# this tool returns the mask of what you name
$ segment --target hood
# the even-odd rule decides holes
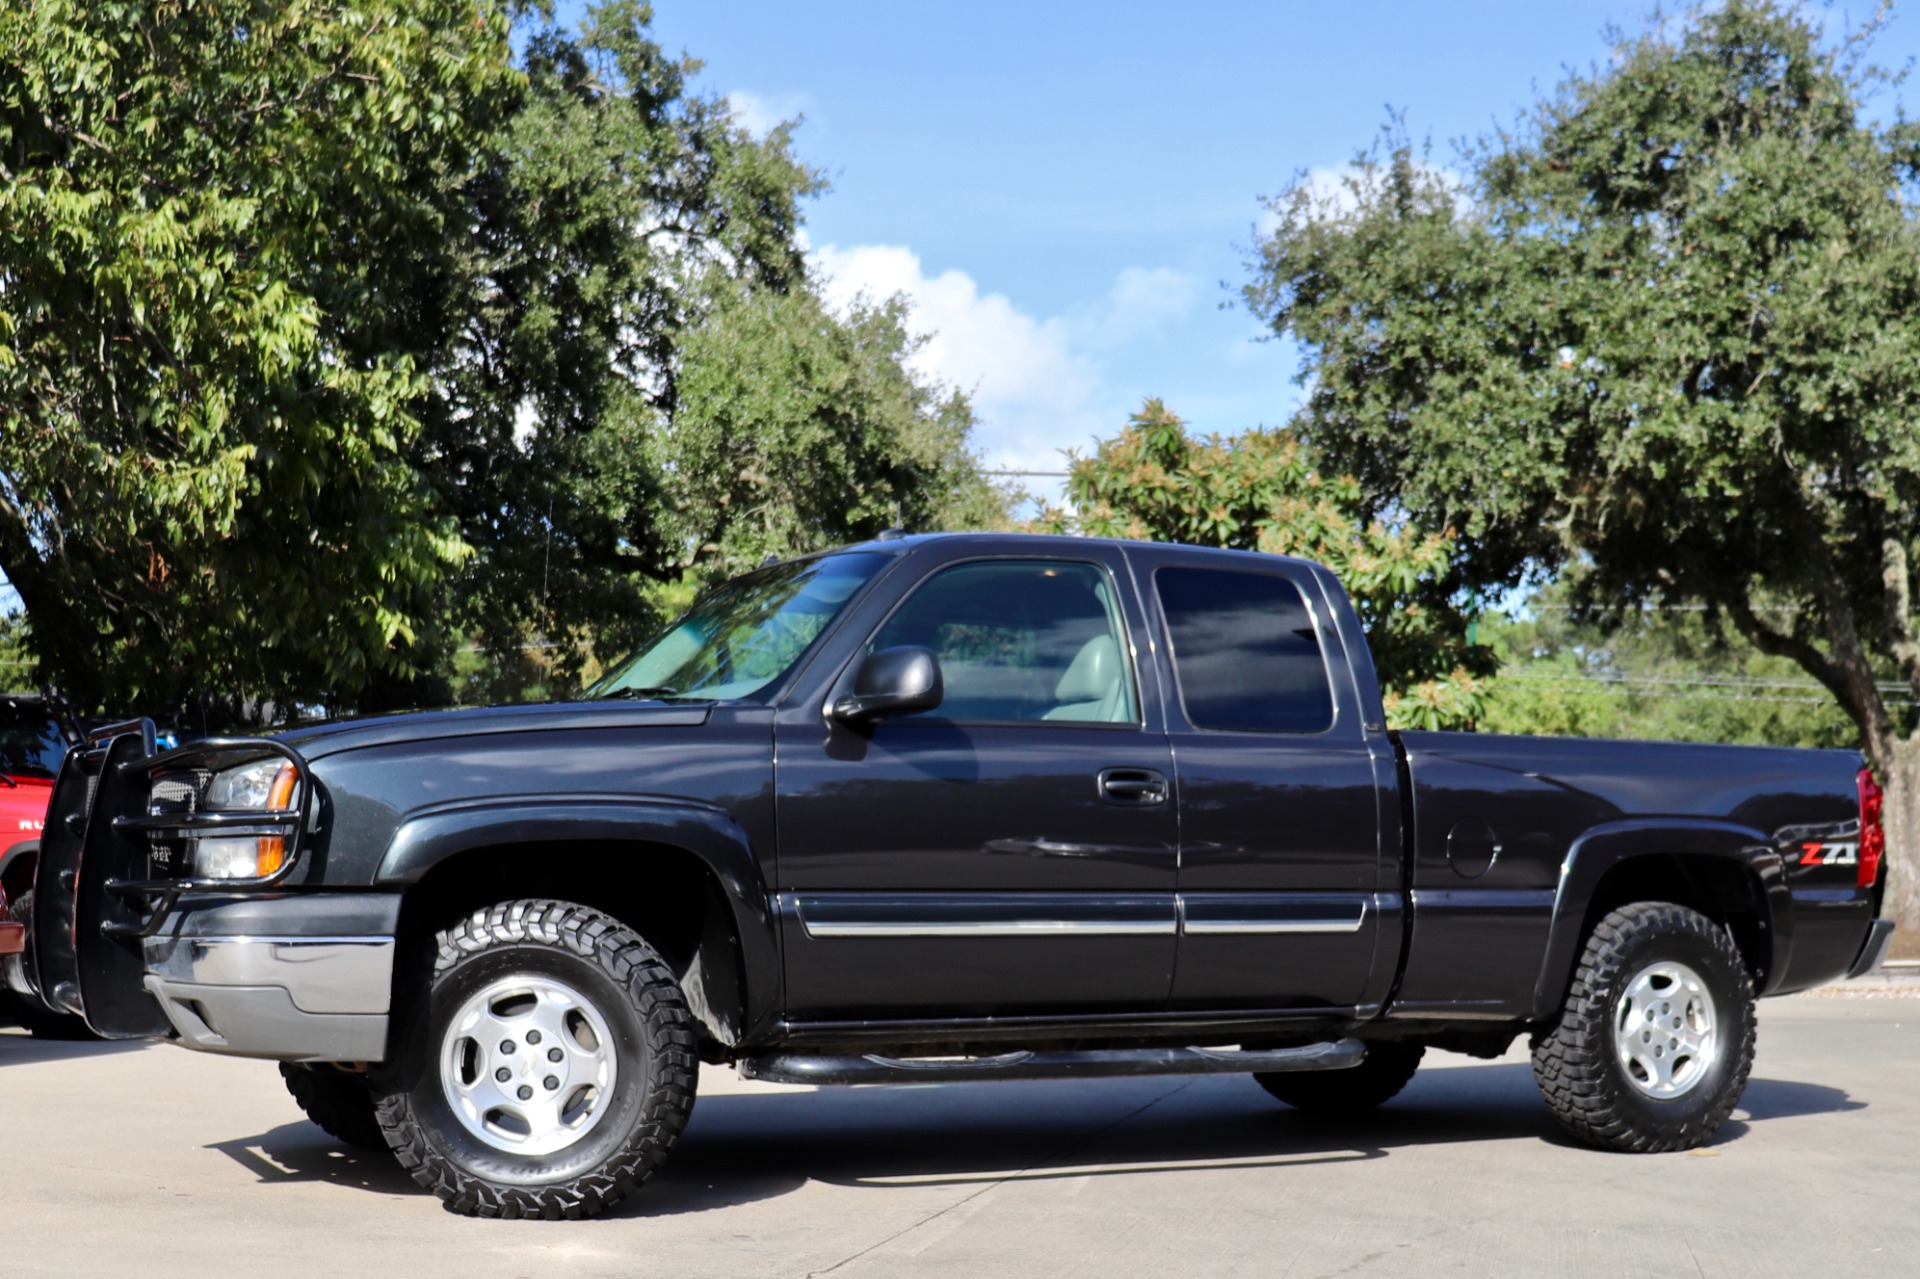
[[[593,701],[585,702],[530,704],[424,712],[409,712],[304,725],[275,736],[309,760],[351,749],[442,739],[501,734],[644,726],[691,727],[705,724],[711,709],[711,703],[686,704],[634,701]]]

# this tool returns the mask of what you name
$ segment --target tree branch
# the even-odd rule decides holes
[[[1813,644],[1795,636],[1776,631],[1761,620],[1749,599],[1742,597],[1725,601],[1724,605],[1737,630],[1758,650],[1768,655],[1791,659],[1826,688],[1856,720],[1848,688],[1838,669]]]
[[[1898,536],[1888,536],[1882,542],[1883,582],[1888,613],[1887,624],[1892,637],[1891,648],[1903,674],[1916,693],[1920,697],[1920,642],[1916,642],[1912,627],[1909,561],[1905,546]]]
[[[1829,642],[1829,660],[1849,692],[1844,702],[1864,733],[1867,753],[1877,768],[1885,769],[1886,748],[1894,738],[1893,725],[1858,632],[1851,606],[1846,598],[1840,577],[1823,543],[1820,548],[1820,590]]]
[[[1817,585],[1828,648],[1822,659],[1832,679],[1822,678],[1862,731],[1866,753],[1877,770],[1885,771],[1896,732],[1859,631],[1840,567],[1834,563],[1829,534],[1845,525],[1832,494],[1822,486],[1817,468],[1810,464],[1798,472],[1802,500],[1797,516],[1813,558],[1812,576]]]

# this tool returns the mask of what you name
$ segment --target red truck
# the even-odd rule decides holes
[[[67,717],[54,699],[31,694],[0,694],[0,888],[15,900],[31,886],[39,842],[54,781],[69,745],[75,740]]]
[[[38,695],[0,693],[0,957],[21,954],[24,924],[12,918],[34,883],[40,842],[55,777],[69,746],[78,739],[73,723],[56,700]],[[20,1001],[7,997],[11,980],[0,984],[0,1002],[7,1014],[30,1026],[43,1024],[50,1031],[65,1021],[41,1011],[35,1001]]]

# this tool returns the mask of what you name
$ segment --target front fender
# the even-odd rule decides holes
[[[1731,823],[1681,817],[1615,821],[1590,829],[1574,841],[1562,865],[1545,957],[1533,1001],[1533,1019],[1542,1022],[1557,1015],[1585,936],[1586,918],[1598,887],[1608,871],[1636,857],[1665,856],[1714,858],[1733,863],[1754,874],[1762,890],[1760,902],[1772,954],[1767,967],[1769,988],[1781,977],[1792,935],[1793,911],[1783,858],[1761,831]]]
[[[524,796],[462,801],[409,813],[393,834],[375,876],[375,886],[405,890],[446,859],[477,848],[517,844],[603,842],[670,846],[698,857],[716,877],[732,914],[741,952],[744,1026],[751,1031],[770,1023],[778,1012],[779,964],[776,934],[764,878],[745,831],[723,810],[693,803],[600,795],[581,796]]]

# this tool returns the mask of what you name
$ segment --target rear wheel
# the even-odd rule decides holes
[[[692,1019],[670,969],[645,940],[609,916],[579,905],[535,899],[488,907],[440,934],[425,1001],[392,1065],[375,1078],[378,1121],[400,1162],[453,1211],[480,1216],[568,1218],[596,1215],[632,1192],[663,1162],[688,1119],[698,1072]]]
[[[1753,987],[1742,958],[1727,931],[1694,910],[1668,903],[1637,903],[1612,912],[1596,926],[1587,943],[1557,1025],[1533,1043],[1535,1076],[1553,1113],[1576,1137],[1593,1146],[1632,1152],[1676,1151],[1704,1145],[1735,1107],[1748,1081],[1756,1037]]]
[[[1333,1117],[1373,1110],[1398,1094],[1411,1081],[1424,1055],[1425,1045],[1391,1042],[1369,1043],[1367,1055],[1358,1066],[1333,1070],[1257,1073],[1253,1077],[1275,1098],[1305,1112]]]

